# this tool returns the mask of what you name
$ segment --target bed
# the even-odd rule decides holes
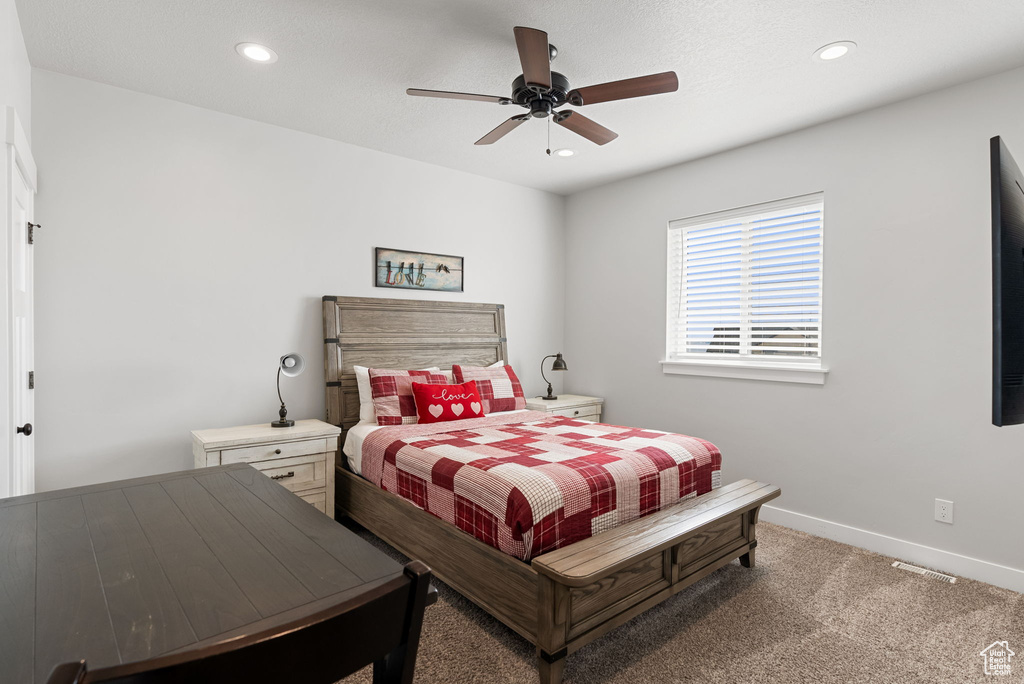
[[[754,565],[759,506],[781,494],[779,488],[747,479],[719,486],[579,540],[500,550],[379,486],[356,473],[340,452],[336,478],[336,514],[352,519],[410,557],[426,562],[437,576],[536,646],[541,684],[559,684],[567,655],[737,558],[746,568]],[[327,420],[341,428],[348,447],[356,437],[368,454],[388,447],[372,443],[393,441],[378,433],[360,432],[358,391],[353,366],[400,368],[450,367],[454,364],[484,366],[508,359],[503,305],[325,296],[323,302]],[[399,432],[404,445],[435,434],[416,425],[385,429]],[[567,425],[553,420],[552,429],[571,429],[585,436],[604,429],[566,419]],[[529,413],[495,422],[517,425],[527,421],[552,421],[550,416]],[[699,477],[710,479],[713,467]],[[371,467],[361,461],[355,469]]]

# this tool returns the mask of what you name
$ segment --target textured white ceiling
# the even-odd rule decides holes
[[[695,158],[942,87],[1024,64],[1024,0],[505,0],[17,0],[32,65],[527,186],[564,193]],[[678,93],[583,107],[584,114],[619,133],[620,138],[601,148],[557,126],[551,126],[552,147],[573,147],[579,154],[567,160],[545,156],[547,121],[532,120],[492,146],[473,146],[474,141],[518,110],[488,103],[408,97],[407,86],[506,95],[520,70],[512,29],[517,24],[543,29],[560,51],[553,65],[576,87],[672,69],[681,79]],[[276,65],[257,65],[238,57],[233,47],[244,40],[266,44],[281,55]],[[826,63],[810,58],[816,48],[839,39],[856,41],[860,49],[846,58]]]

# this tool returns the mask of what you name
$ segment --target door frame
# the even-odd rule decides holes
[[[19,171],[27,184],[34,206],[34,197],[37,190],[37,169],[25,131],[14,106],[5,106],[0,111],[0,117],[4,138],[3,168],[0,172],[4,197],[4,219],[5,235],[0,245],[4,275],[2,279],[3,297],[2,301],[3,315],[0,348],[4,362],[0,368],[0,376],[4,390],[0,395],[0,442],[3,450],[0,456],[0,497],[34,492],[34,457],[30,463],[14,463],[14,452],[15,422],[19,417],[13,415],[12,394],[14,390],[11,319],[13,300],[11,277],[12,240],[16,233],[12,224],[12,179],[9,175]]]

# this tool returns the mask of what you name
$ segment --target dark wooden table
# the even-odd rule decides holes
[[[185,650],[275,626],[333,605],[402,574],[402,566],[247,464],[235,464],[0,500],[0,679],[5,683],[44,682],[55,664],[86,658],[91,669]]]

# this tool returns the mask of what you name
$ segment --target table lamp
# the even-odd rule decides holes
[[[277,376],[277,389],[279,398],[281,405],[279,412],[280,419],[271,423],[271,427],[278,428],[290,427],[294,426],[295,421],[287,419],[287,409],[280,390],[280,378],[282,374],[288,377],[293,377],[297,376],[303,372],[305,364],[303,357],[296,353],[290,353],[280,358]]]
[[[549,358],[554,358],[550,371],[567,371],[567,366],[562,356],[562,352],[557,354],[545,356],[543,360],[542,358],[541,369],[542,378],[548,383],[547,390],[547,395],[540,398],[547,400],[554,400],[558,398],[556,395],[553,395],[553,387],[544,374],[544,362]]]

